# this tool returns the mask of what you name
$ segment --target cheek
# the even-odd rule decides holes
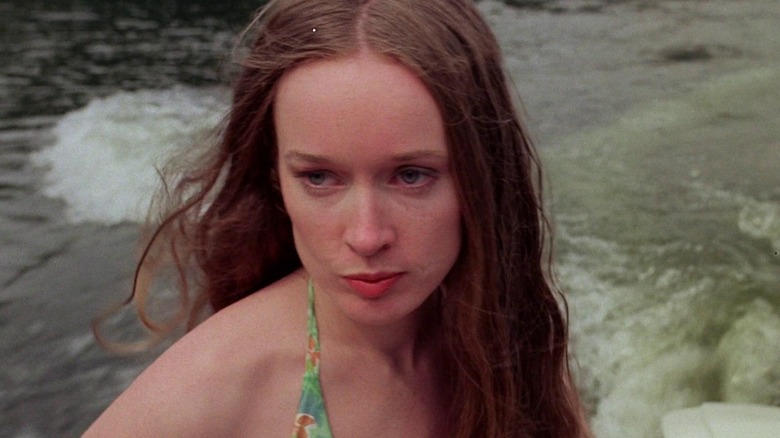
[[[423,223],[417,222],[412,224],[411,229],[414,234],[418,256],[437,266],[437,269],[443,269],[447,270],[454,264],[460,253],[462,244],[462,221],[457,203],[445,203],[435,214],[425,217]]]
[[[313,207],[303,199],[301,195],[295,191],[290,189],[289,182],[283,177],[281,181],[281,191],[284,208],[291,222],[296,248],[301,253],[300,246],[308,240],[306,237],[310,232],[309,230],[313,227],[313,218],[316,217],[313,213]]]
[[[311,225],[309,224],[316,220],[317,214],[315,214],[316,206],[307,197],[298,186],[300,182],[283,170],[280,175],[280,191],[284,208],[292,223],[294,229],[307,230]]]
[[[448,255],[448,260],[451,267],[459,256],[462,249],[462,222],[458,212],[456,212],[454,217],[450,217],[446,227],[441,227],[446,229],[446,235],[442,236],[442,241],[446,241],[446,251]]]
[[[338,223],[335,217],[335,212],[314,202],[305,195],[294,190],[286,191],[282,189],[284,205],[291,222],[295,247],[298,254],[302,259],[321,258],[333,253],[337,249]]]

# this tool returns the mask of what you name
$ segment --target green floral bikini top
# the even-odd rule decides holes
[[[332,438],[330,427],[325,408],[319,376],[319,370],[320,348],[317,322],[314,307],[314,287],[310,278],[308,284],[308,347],[305,362],[305,372],[303,378],[302,394],[291,438]]]

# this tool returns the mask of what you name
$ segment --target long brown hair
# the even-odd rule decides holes
[[[451,383],[451,420],[454,437],[581,437],[589,435],[570,375],[565,301],[553,287],[547,258],[549,239],[541,201],[541,172],[529,137],[517,114],[496,39],[470,0],[271,0],[246,31],[254,36],[234,87],[233,102],[216,146],[210,149],[197,166],[179,176],[166,201],[168,206],[139,264],[134,292],[141,316],[148,326],[160,332],[172,327],[153,323],[146,315],[146,271],[163,252],[172,258],[179,273],[182,304],[190,328],[209,311],[217,311],[276,281],[300,266],[275,176],[276,148],[273,121],[273,101],[278,80],[287,72],[305,62],[355,53],[364,48],[393,58],[417,74],[435,98],[443,117],[461,206],[464,231],[462,253],[436,296],[437,328],[443,338],[444,371]]]

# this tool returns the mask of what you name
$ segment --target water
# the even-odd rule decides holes
[[[668,410],[714,400],[780,405],[780,61],[780,12],[774,0],[612,2],[571,0],[547,3],[544,9],[512,10],[492,1],[480,4],[498,35],[546,165],[561,285],[568,291],[579,382],[598,437],[659,437],[659,417]],[[234,36],[255,6],[247,1],[213,6],[205,2],[0,1],[0,295],[0,436],[76,436],[158,351],[136,358],[111,357],[93,344],[88,321],[97,311],[125,296],[134,264],[134,245],[155,178],[154,167],[175,149],[188,146],[221,115],[228,91],[219,84],[231,68],[226,56]]]
[[[49,197],[67,199],[66,214],[72,222],[94,221],[108,224],[142,220],[149,207],[149,194],[154,192],[159,179],[156,170],[165,164],[166,158],[178,150],[190,146],[195,139],[207,132],[206,127],[218,124],[226,106],[226,89],[176,87],[160,90],[121,91],[104,98],[96,98],[85,107],[72,111],[61,118],[54,127],[53,134],[57,139],[54,144],[32,155],[32,165],[48,169],[43,177],[43,193]]]
[[[626,436],[632,429],[653,430],[656,417],[667,410],[711,400],[780,404],[780,191],[780,145],[776,131],[780,125],[780,70],[756,68],[712,80],[681,99],[646,106],[624,115],[608,126],[566,139],[576,146],[551,158],[553,172],[566,177],[557,179],[560,270],[565,284],[571,289],[572,318],[583,382],[598,409],[593,426],[604,436]]]
[[[214,88],[230,73],[228,54],[235,36],[258,5],[251,1],[170,1],[0,0],[0,358],[0,437],[78,436],[160,350],[133,357],[110,356],[93,342],[90,326],[91,317],[127,296],[137,254],[138,220],[149,201],[149,188],[155,184],[153,167],[171,148],[185,144],[212,120],[210,114],[223,107],[224,89]],[[128,315],[116,323],[126,333],[139,334]]]

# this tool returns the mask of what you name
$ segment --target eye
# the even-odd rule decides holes
[[[314,189],[327,189],[339,185],[339,180],[333,173],[323,170],[312,170],[310,171],[304,171],[296,172],[295,175],[305,186]]]
[[[328,174],[323,171],[311,171],[313,172],[308,172],[304,175],[305,181],[314,186],[322,186],[327,182],[328,178]]]
[[[410,168],[408,169],[404,169],[400,172],[399,172],[398,176],[401,181],[406,184],[414,184],[418,182],[424,176],[419,169]]]
[[[396,174],[397,180],[403,185],[417,187],[423,186],[430,182],[435,176],[434,171],[416,167],[406,167],[399,170]]]

